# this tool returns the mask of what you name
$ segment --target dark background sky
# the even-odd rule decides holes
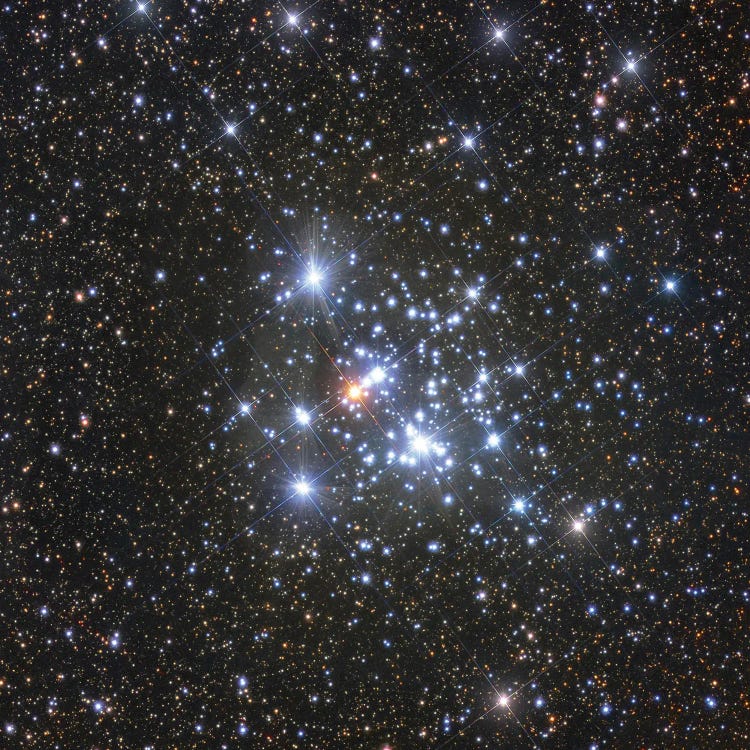
[[[2,421],[2,589],[0,593],[0,717],[3,746],[37,748],[740,748],[748,745],[747,638],[748,571],[747,450],[747,217],[748,19],[742,2],[316,2],[307,6],[265,2],[8,2],[0,8],[3,57]]]

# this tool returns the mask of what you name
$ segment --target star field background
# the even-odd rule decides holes
[[[737,748],[749,746],[747,430],[747,172],[748,25],[742,2],[312,2],[8,2],[0,10],[4,57],[2,523],[0,704],[4,748]]]

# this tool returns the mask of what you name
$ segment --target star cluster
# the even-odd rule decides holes
[[[200,0],[34,3],[10,0],[0,8],[6,75],[3,251],[2,565],[0,729],[8,748],[213,748],[741,748],[750,743],[747,677],[748,519],[746,480],[748,437],[747,220],[748,22],[741,2],[479,2],[208,2]]]

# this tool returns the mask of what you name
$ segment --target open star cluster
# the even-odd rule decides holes
[[[748,695],[748,425],[747,231],[748,13],[741,2],[539,2],[324,0],[307,3],[177,0],[58,3],[7,1],[0,9],[5,60],[0,442],[2,542],[0,593],[0,745],[23,748],[241,748],[402,750],[420,748],[740,748],[750,746]]]

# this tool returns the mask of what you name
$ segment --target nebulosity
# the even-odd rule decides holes
[[[3,529],[0,673],[0,730],[8,747],[51,748],[694,748],[747,746],[747,409],[746,240],[747,16],[740,2],[340,2],[206,2],[24,3],[11,0],[0,8],[1,40],[9,70],[4,86],[2,405],[0,424]]]

